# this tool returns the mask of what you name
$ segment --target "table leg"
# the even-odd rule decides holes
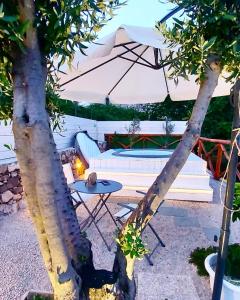
[[[94,220],[96,220],[96,218],[104,205],[101,200],[101,197],[98,201],[98,202],[91,212],[91,213],[94,217]],[[93,219],[88,225],[88,227],[90,227],[93,221]],[[98,221],[103,217],[99,217],[101,218],[97,220],[96,223],[100,222]]]
[[[95,217],[84,202],[83,199],[82,202],[82,203],[87,211],[90,217],[88,218],[91,218],[91,221],[89,225],[88,224],[88,228],[93,222],[95,226],[100,235],[106,246],[109,252],[110,250],[111,252],[111,249],[104,237],[101,231],[98,226],[96,220],[95,222]],[[81,230],[86,227],[86,225],[82,228],[81,229]],[[79,195],[80,199],[82,199],[81,197],[80,197]]]
[[[119,227],[116,221],[110,211],[106,203],[111,194],[112,193],[108,194],[106,198],[104,200],[104,194],[100,194],[100,201],[102,202],[110,216],[117,228],[119,229]]]
[[[83,224],[83,226],[80,226],[82,230],[90,227],[93,222],[95,226],[100,235],[104,242],[108,250],[111,251],[111,249],[104,237],[100,229],[97,224],[102,217],[107,213],[108,213],[116,226],[119,230],[119,227],[116,221],[110,211],[106,203],[109,198],[111,194],[112,193],[104,194],[99,194],[99,200],[91,212],[90,210],[82,198],[79,192],[76,191],[77,194],[79,198],[79,201],[72,196],[74,203],[74,208],[76,209],[79,205],[83,204],[89,215],[89,217],[83,221],[80,225]],[[97,221],[96,219],[98,215],[103,207],[103,205],[106,209],[106,211]]]

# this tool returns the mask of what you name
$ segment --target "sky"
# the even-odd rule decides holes
[[[154,27],[155,23],[167,14],[175,6],[168,4],[160,3],[160,0],[128,0],[126,5],[121,7],[116,11],[117,15],[111,20],[104,27],[99,34],[100,38],[114,31],[121,25],[132,25],[148,27]]]

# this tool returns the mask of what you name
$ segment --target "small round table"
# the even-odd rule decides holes
[[[95,185],[89,186],[86,185],[86,181],[77,181],[69,185],[71,191],[77,193],[79,199],[73,198],[75,210],[79,205],[83,204],[89,215],[87,219],[83,221],[84,225],[81,228],[82,230],[94,223],[98,231],[109,251],[111,250],[97,224],[100,219],[107,213],[108,213],[118,229],[118,224],[111,213],[106,203],[111,194],[118,191],[122,189],[122,184],[116,181],[102,179],[98,179]],[[85,202],[81,196],[80,193],[88,194],[99,195],[99,199],[95,207],[90,211]],[[97,220],[96,219],[99,213],[104,206],[106,208],[106,212]]]
[[[86,181],[85,180],[81,181],[77,181],[70,185],[70,188],[81,193],[90,194],[110,194],[114,192],[118,191],[122,189],[122,184],[116,181],[110,180],[98,179],[95,185],[89,186],[86,185]]]

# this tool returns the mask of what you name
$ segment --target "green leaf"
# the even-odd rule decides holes
[[[234,21],[238,20],[237,19],[236,15],[233,15],[225,13],[223,16],[223,19]]]
[[[2,19],[3,21],[11,23],[12,22],[16,22],[17,21],[19,17],[17,16],[3,16]]]
[[[21,35],[25,34],[30,24],[30,22],[28,21],[24,21],[26,22],[23,22],[19,25],[18,30],[19,34]]]
[[[202,50],[207,50],[211,48],[214,44],[216,41],[217,37],[215,36],[213,37],[207,41],[205,41],[202,48],[204,49]]]
[[[184,24],[184,21],[182,21],[176,18],[173,18],[173,19],[175,22],[176,23],[181,26]]]
[[[8,150],[12,150],[12,146],[9,144],[4,144],[4,147],[8,149]]]
[[[1,2],[0,11],[0,18],[3,18],[4,16],[4,11],[3,13],[2,8],[3,4]]]

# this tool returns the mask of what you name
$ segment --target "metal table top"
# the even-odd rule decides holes
[[[107,194],[112,193],[118,191],[122,189],[122,184],[116,181],[111,180],[99,179],[98,179],[96,184],[90,187],[87,186],[85,180],[81,181],[77,181],[72,184],[69,185],[69,187],[73,190],[77,191],[81,193],[90,194]],[[109,184],[105,185],[103,184],[103,182],[107,182]]]

